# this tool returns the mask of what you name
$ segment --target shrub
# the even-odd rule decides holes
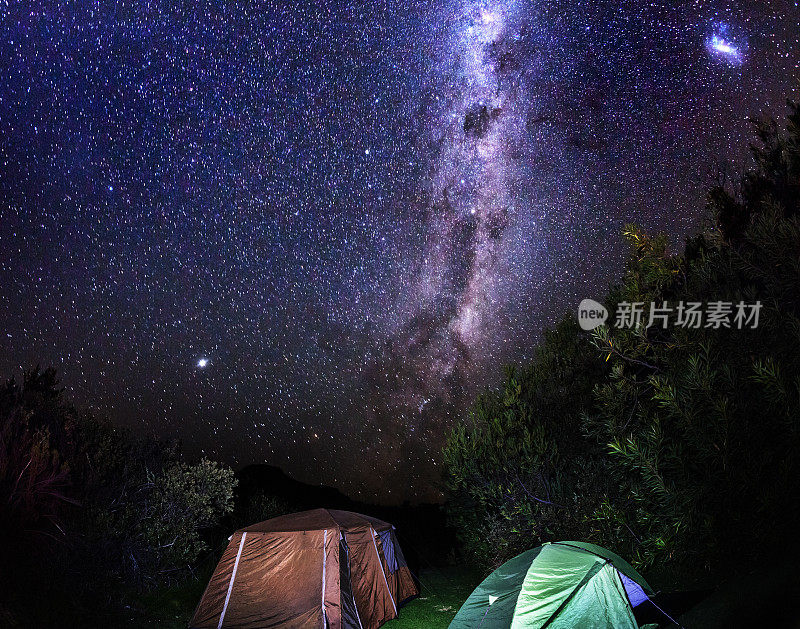
[[[294,509],[285,501],[279,498],[266,494],[263,490],[259,489],[248,495],[240,495],[240,502],[239,507],[235,515],[235,528],[240,528],[285,514],[292,512]]]
[[[80,607],[95,609],[120,605],[132,586],[150,588],[189,576],[208,548],[207,541],[232,509],[236,481],[232,469],[204,458],[193,465],[182,460],[177,444],[137,437],[94,415],[76,410],[65,401],[53,370],[26,372],[21,386],[11,379],[0,390],[0,528],[4,536],[0,581],[1,590],[22,605],[34,625],[80,624]],[[27,599],[34,594],[64,603],[58,619],[50,617],[46,609]]]
[[[592,388],[605,369],[602,359],[595,356],[587,339],[579,334],[576,323],[566,318],[555,330],[547,333],[533,363],[523,370],[507,368],[502,386],[482,394],[472,407],[468,421],[452,430],[444,450],[449,515],[460,534],[464,549],[479,564],[489,569],[524,549],[550,539],[574,537],[584,529],[585,517],[610,489],[606,487],[599,450],[581,435],[580,409],[591,400]]]
[[[633,328],[600,327],[588,338],[567,321],[546,337],[532,365],[523,370],[508,369],[502,386],[478,399],[467,422],[453,430],[444,451],[449,497],[449,509],[465,543],[486,568],[545,539],[575,537],[603,544],[629,557],[638,565],[725,567],[729,558],[739,562],[791,537],[800,522],[800,189],[800,110],[793,104],[785,135],[774,124],[759,123],[754,170],[743,177],[735,189],[715,188],[708,199],[715,218],[714,227],[688,241],[684,255],[670,254],[666,236],[649,236],[631,225],[623,233],[632,250],[624,279],[605,300],[613,320],[621,302],[703,302],[761,303],[760,322],[756,329],[647,326],[647,318]]]
[[[72,412],[63,403],[60,390],[56,388],[55,372],[51,370],[42,372],[37,368],[25,374],[21,387],[11,378],[0,390],[0,527],[6,540],[5,549],[14,548],[32,535],[58,538],[63,536],[62,518],[64,507],[71,501],[66,492],[69,486],[69,466],[65,458],[69,453],[73,427]]]

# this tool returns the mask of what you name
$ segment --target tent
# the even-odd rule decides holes
[[[418,592],[390,523],[352,512],[321,509],[277,517],[236,531],[231,537],[190,622],[190,628],[267,628],[374,629],[397,616],[399,604]]]
[[[632,610],[654,593],[647,583],[625,560],[605,549],[592,544],[568,541],[551,543],[529,550],[508,561],[486,578],[472,593],[451,622],[450,629],[536,629],[544,627],[551,629],[583,627],[618,629],[639,628]]]

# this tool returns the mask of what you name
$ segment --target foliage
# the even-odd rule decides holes
[[[612,310],[619,301],[725,301],[763,304],[758,328],[681,328],[604,329],[594,334],[594,344],[610,358],[610,379],[596,389],[596,406],[586,417],[587,434],[607,445],[619,480],[629,488],[628,499],[615,503],[615,512],[635,534],[624,540],[640,564],[685,561],[717,565],[734,552],[739,560],[748,552],[756,554],[773,541],[782,539],[798,522],[799,473],[800,361],[800,234],[796,194],[800,161],[797,107],[793,109],[787,138],[779,134],[773,125],[759,124],[760,145],[754,149],[757,169],[743,178],[738,198],[717,188],[712,195],[719,230],[691,242],[685,256],[672,256],[634,228],[627,233],[634,251],[626,280],[608,299]]]
[[[744,232],[756,217],[762,215],[764,208],[773,205],[778,207],[783,217],[790,218],[800,215],[800,110],[794,102],[788,102],[790,112],[787,118],[786,133],[782,132],[775,120],[753,119],[757,141],[751,148],[756,167],[743,176],[733,191],[720,184],[712,190],[709,199],[709,204],[715,216],[720,233],[726,242],[736,244],[742,237]]]
[[[649,236],[633,225],[623,231],[632,251],[623,281],[611,290],[605,303],[614,321],[623,301],[675,305],[681,302],[761,302],[759,327],[705,327],[674,326],[650,325],[646,309],[640,325],[626,328],[601,326],[588,337],[567,320],[546,336],[532,365],[522,370],[507,369],[502,386],[478,398],[467,422],[452,431],[444,451],[450,512],[468,551],[488,569],[502,560],[545,539],[575,537],[601,543],[629,557],[639,565],[723,567],[727,557],[739,561],[787,537],[800,520],[799,428],[800,394],[800,111],[793,105],[785,134],[763,120],[756,125],[759,142],[753,149],[755,167],[734,188],[716,187],[708,198],[715,220],[714,227],[687,241],[683,255],[670,252],[666,235]]]
[[[175,582],[192,572],[207,549],[211,533],[233,509],[234,475],[232,469],[204,459],[194,464],[183,461],[176,445],[134,436],[87,412],[77,410],[66,401],[53,369],[26,372],[20,386],[12,378],[0,390],[0,527],[4,535],[0,592],[24,599],[31,592],[91,608],[116,603],[131,583],[146,588]],[[53,619],[39,618],[38,624],[49,624]]]
[[[596,357],[585,337],[579,335],[575,322],[566,319],[554,330],[547,333],[533,363],[525,369],[508,368],[501,388],[484,393],[474,404],[469,421],[455,428],[449,436],[444,455],[447,472],[448,510],[467,551],[487,571],[521,550],[548,539],[573,537],[583,529],[583,515],[601,500],[606,490],[601,460],[581,435],[579,418],[582,405],[590,400],[592,388],[605,369],[602,360]]]
[[[21,387],[11,378],[0,390],[0,527],[7,542],[4,547],[13,547],[31,535],[61,536],[63,532],[61,521],[64,508],[70,501],[66,494],[69,483],[69,466],[61,452],[70,450],[74,426],[73,416],[63,402],[61,392],[56,387],[55,373],[51,370],[42,371],[37,368],[25,374]],[[56,416],[64,417],[54,434],[51,418]]]
[[[259,488],[250,492],[240,492],[239,501],[234,517],[235,524],[233,528],[241,528],[295,511],[286,501],[266,493]]]
[[[74,543],[82,548],[82,558],[78,560],[76,570],[89,571],[103,579],[137,584],[141,587],[150,587],[185,577],[208,548],[204,535],[207,530],[218,525],[233,509],[233,493],[236,483],[232,470],[203,458],[193,466],[182,461],[176,444],[167,444],[151,439],[138,439],[93,416],[83,414],[78,424],[80,459],[75,475],[84,507],[74,513],[72,523],[76,538]]]
[[[204,458],[198,464],[174,463],[158,476],[151,475],[152,492],[147,501],[141,522],[143,535],[152,554],[154,563],[172,570],[195,563],[207,547],[200,534],[201,529],[215,525],[221,517],[233,511],[233,491],[236,484],[233,470]]]

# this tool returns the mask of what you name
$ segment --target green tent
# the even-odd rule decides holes
[[[580,542],[552,542],[527,551],[508,561],[486,578],[473,592],[453,619],[449,629],[520,629],[589,627],[621,629],[638,627],[632,609],[649,598],[653,591],[644,579],[622,558],[596,545]]]

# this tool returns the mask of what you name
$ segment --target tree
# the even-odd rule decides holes
[[[478,398],[467,421],[452,431],[444,451],[450,513],[467,548],[487,568],[546,539],[575,537],[601,543],[641,565],[726,567],[726,559],[742,560],[790,537],[800,522],[800,175],[800,109],[792,104],[785,133],[772,123],[758,122],[753,168],[732,188],[716,187],[708,198],[714,221],[708,229],[687,241],[683,254],[671,253],[665,235],[651,236],[631,225],[623,231],[631,252],[623,281],[605,299],[613,323],[632,304],[672,306],[671,326],[645,315],[630,327],[600,326],[588,338],[568,319],[546,336],[532,364],[522,370],[507,368],[503,386]],[[757,327],[731,316],[726,325],[677,325],[677,305],[693,303],[761,306]]]
[[[716,188],[710,199],[715,210],[716,228],[690,241],[683,256],[668,255],[665,238],[650,238],[635,228],[625,230],[633,252],[625,280],[609,297],[607,305],[613,313],[624,302],[684,302],[704,300],[762,305],[758,327],[649,327],[644,323],[635,329],[599,329],[592,339],[612,367],[607,381],[596,388],[594,407],[585,413],[586,434],[607,446],[617,482],[627,487],[627,496],[610,504],[598,517],[607,521],[623,522],[631,534],[621,540],[641,565],[684,561],[719,567],[735,551],[738,560],[747,552],[757,553],[798,524],[800,381],[800,229],[797,210],[800,167],[798,111],[794,105],[786,136],[773,125],[761,124],[757,130],[762,142],[754,148],[756,169],[743,177],[737,194]]]
[[[451,432],[444,450],[449,514],[460,534],[464,547],[476,562],[488,569],[536,543],[555,538],[584,537],[585,515],[591,513],[606,492],[599,449],[582,437],[580,419],[581,406],[591,400],[591,390],[605,370],[602,360],[595,356],[587,339],[580,335],[575,320],[565,319],[552,331],[548,332],[531,365],[523,369],[507,368],[502,386],[482,394],[472,407],[469,419]]]
[[[18,549],[24,538],[34,536],[61,537],[64,533],[61,521],[65,505],[73,501],[66,495],[70,484],[68,457],[72,448],[74,433],[74,416],[71,409],[65,404],[53,370],[42,371],[37,368],[25,373],[21,387],[11,378],[0,390],[0,526],[7,541],[3,548]]]

